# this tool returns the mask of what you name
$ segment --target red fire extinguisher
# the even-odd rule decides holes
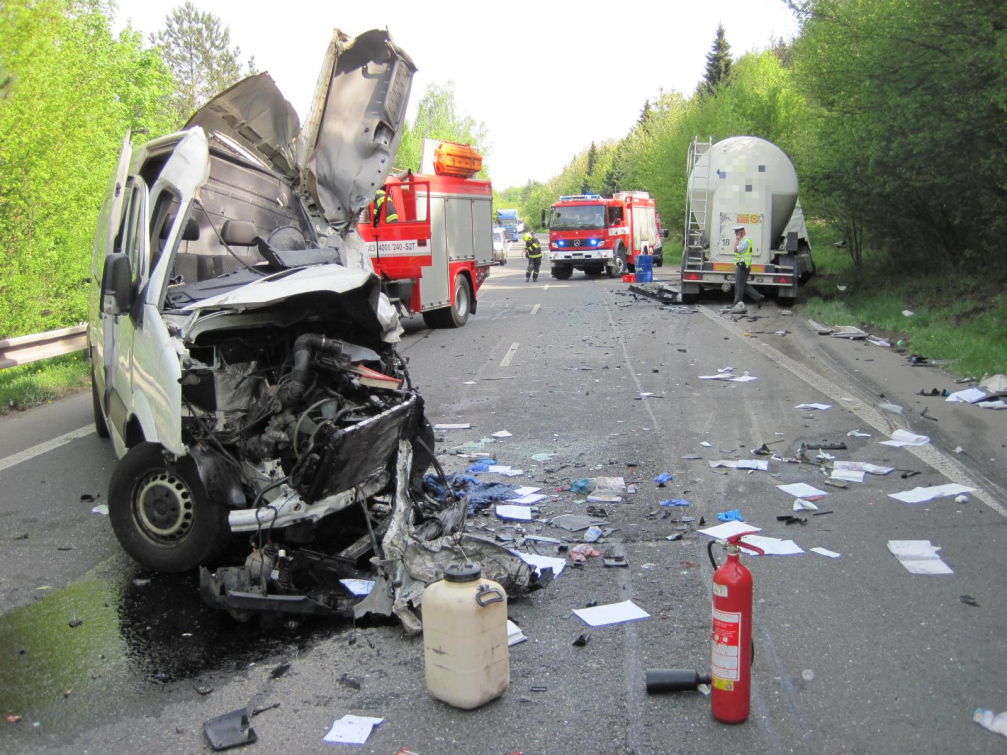
[[[724,541],[710,541],[708,552],[716,570],[713,577],[712,675],[711,704],[713,718],[724,723],[741,723],[749,717],[752,651],[752,618],[753,584],[751,573],[739,561],[739,540],[750,532],[737,534]],[[712,553],[714,543],[727,544],[727,561],[717,569]],[[746,544],[745,548],[763,554],[762,549]]]

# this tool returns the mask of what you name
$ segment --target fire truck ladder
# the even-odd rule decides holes
[[[704,236],[707,230],[706,226],[709,195],[710,171],[711,159],[700,162],[700,157],[708,153],[712,146],[712,137],[704,141],[700,140],[698,136],[693,139],[689,151],[687,169],[687,182],[692,180],[688,196],[685,224],[685,243],[683,255],[683,269],[701,269],[704,259]]]

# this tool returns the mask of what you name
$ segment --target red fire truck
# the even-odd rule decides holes
[[[625,270],[634,270],[637,254],[654,254],[654,265],[663,266],[663,238],[667,238],[667,230],[662,233],[654,199],[646,191],[624,191],[607,198],[593,194],[563,196],[550,207],[548,218],[550,273],[559,280],[569,279],[576,268],[590,275],[599,275],[606,271],[611,278],[620,277]],[[547,225],[546,213],[543,209],[542,224]]]
[[[467,145],[442,142],[436,144],[431,174],[415,174],[410,171],[387,179],[384,187],[386,201],[372,203],[362,217],[357,227],[367,245],[375,271],[383,279],[385,291],[403,314],[421,313],[428,327],[461,327],[477,309],[479,289],[488,276],[492,260],[492,191],[490,182],[473,178],[481,166],[481,156]]]

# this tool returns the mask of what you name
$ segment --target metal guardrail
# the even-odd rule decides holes
[[[86,324],[37,334],[0,340],[0,368],[6,368],[25,364],[86,349],[87,345]]]

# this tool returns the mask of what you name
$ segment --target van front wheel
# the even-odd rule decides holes
[[[109,515],[113,530],[124,550],[141,565],[153,570],[166,573],[183,572],[211,562],[221,554],[229,538],[226,509],[212,503],[200,478],[195,461],[188,456],[172,461],[160,444],[144,442],[132,447],[114,468],[109,489]]]

